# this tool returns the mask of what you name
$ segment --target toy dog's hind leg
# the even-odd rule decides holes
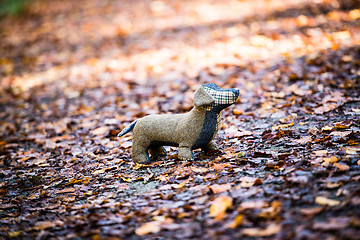
[[[160,146],[156,147],[151,147],[149,150],[150,154],[152,159],[156,159],[161,156],[166,156],[167,153],[163,146]]]
[[[133,161],[140,164],[144,164],[145,163],[150,162],[150,158],[148,154],[147,149],[148,144],[145,143],[136,139],[136,136],[133,140],[132,153],[132,157]]]

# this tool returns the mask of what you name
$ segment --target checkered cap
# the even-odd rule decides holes
[[[209,87],[204,87],[204,90],[214,97],[215,101],[214,105],[218,105],[222,104],[226,105],[228,104],[232,104],[236,101],[237,97],[232,91],[219,91]]]

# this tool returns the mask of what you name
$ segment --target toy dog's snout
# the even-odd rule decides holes
[[[213,83],[203,84],[202,86],[206,92],[214,98],[214,102],[212,103],[210,108],[206,110],[212,110],[218,112],[227,107],[235,103],[239,95],[239,89],[235,88],[229,89],[223,89],[221,88],[217,85]]]

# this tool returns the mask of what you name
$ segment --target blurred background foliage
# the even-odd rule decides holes
[[[18,15],[23,12],[26,8],[32,1],[33,0],[0,0],[0,17],[7,16],[5,15],[10,15],[14,16]]]

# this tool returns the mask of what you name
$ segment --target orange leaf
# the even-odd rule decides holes
[[[74,188],[65,188],[65,189],[57,191],[56,193],[58,194],[67,193],[71,193],[76,191],[76,189]]]
[[[158,221],[152,221],[144,224],[135,230],[136,235],[141,236],[146,235],[150,233],[156,233],[160,231],[161,229],[160,224],[162,223]]]
[[[281,228],[281,226],[277,224],[270,224],[269,226],[264,229],[258,228],[247,228],[243,230],[243,234],[244,234],[251,237],[266,237],[271,236],[280,232]]]
[[[319,196],[315,198],[315,202],[318,204],[322,205],[335,206],[340,204],[340,201],[327,198],[325,197]]]
[[[240,214],[238,215],[237,215],[233,221],[226,225],[227,228],[235,228],[241,225],[244,217],[244,215]]]
[[[56,226],[56,223],[52,221],[45,221],[41,222],[37,222],[36,226],[31,229],[36,230],[43,230],[48,228],[52,228],[52,227]]]
[[[209,212],[209,216],[215,218],[215,220],[221,220],[225,215],[226,210],[232,207],[232,203],[233,199],[229,196],[220,196],[216,198],[213,203],[210,207]]]
[[[340,163],[334,163],[333,166],[338,168],[338,171],[348,171],[350,168],[348,165]]]
[[[328,150],[319,150],[317,151],[313,151],[313,153],[317,156],[323,156],[327,154],[328,152]]]
[[[227,184],[215,184],[210,186],[210,188],[214,194],[221,193],[227,191],[231,189],[231,184],[229,183]]]
[[[92,134],[97,135],[103,135],[108,131],[109,127],[105,126],[101,127],[99,127],[93,130],[92,133]]]
[[[213,167],[212,168],[217,171],[219,171],[225,168],[226,167],[228,167],[232,165],[229,163],[218,163],[220,164],[214,163]]]
[[[190,167],[190,168],[193,172],[200,173],[205,173],[209,171],[209,169],[204,167]]]
[[[325,166],[327,166],[332,163],[334,163],[340,160],[341,159],[336,158],[338,157],[333,156],[329,158],[323,158],[324,163],[323,161],[322,165]]]

